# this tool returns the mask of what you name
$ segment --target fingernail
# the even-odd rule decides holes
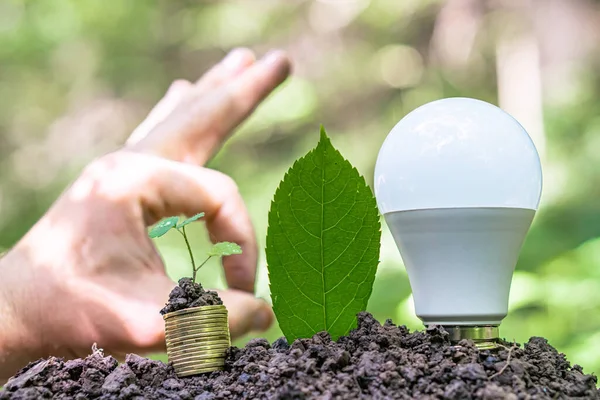
[[[173,82],[172,83],[168,89],[166,94],[169,96],[177,95],[188,89],[191,85],[192,84],[188,81],[184,80],[177,80]]]
[[[268,308],[261,308],[255,315],[253,320],[252,329],[256,331],[263,331],[269,328],[273,320],[273,316],[272,311]]]
[[[265,54],[261,61],[266,64],[272,64],[279,61],[282,57],[284,53],[283,51],[279,50],[272,50]]]
[[[246,50],[238,48],[229,52],[227,56],[223,59],[222,63],[226,68],[231,70],[235,70],[241,67],[246,56]]]

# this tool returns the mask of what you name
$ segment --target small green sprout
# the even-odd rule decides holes
[[[202,263],[197,266],[196,265],[189,241],[185,230],[185,226],[205,216],[204,213],[199,213],[189,218],[179,222],[179,217],[174,216],[164,219],[155,225],[149,232],[149,238],[157,238],[162,236],[172,229],[176,229],[183,237],[191,260],[192,268],[192,281],[196,283],[196,276],[199,269],[203,266],[213,257],[219,257],[233,255],[242,253],[242,250],[240,246],[234,243],[228,242],[223,242],[215,243],[211,249],[207,254],[208,256]]]

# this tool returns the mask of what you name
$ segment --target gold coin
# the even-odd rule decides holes
[[[216,328],[221,330],[226,331],[228,327],[227,325],[221,322],[213,322],[206,324],[202,324],[202,325],[195,328],[193,329],[198,329],[199,331],[203,331],[203,329],[206,333],[206,329]],[[183,329],[179,328],[174,330],[176,332],[180,331],[184,331],[187,329]],[[173,331],[173,329],[169,329],[169,331]],[[187,328],[188,331],[191,328]]]
[[[225,361],[224,357],[215,357],[211,358],[208,358],[196,360],[186,361],[176,363],[172,363],[175,369],[180,369],[192,367],[205,367],[209,365],[224,365]]]
[[[165,320],[166,322],[170,321],[183,318],[187,318],[195,316],[214,316],[227,315],[228,311],[226,309],[223,309],[219,310],[215,310],[201,311],[203,310],[192,311],[185,313],[179,314],[166,319]]]
[[[175,323],[165,324],[165,329],[170,330],[189,329],[193,329],[203,327],[209,325],[213,325],[217,324],[223,326],[229,326],[227,317],[220,319],[216,319],[196,320],[184,321]]]
[[[214,328],[215,326],[225,330],[229,331],[229,324],[226,321],[216,324],[213,322],[209,324],[200,324],[185,326],[168,326],[164,328],[167,333],[172,332],[195,332],[204,330],[208,328]]]
[[[200,328],[208,326],[217,325],[221,326],[228,327],[228,321],[225,317],[225,319],[213,319],[201,321],[191,321],[183,323],[171,324],[165,324],[165,330],[172,330],[193,329]]]
[[[224,324],[228,324],[228,318],[225,314],[224,316],[206,318],[206,317],[183,319],[179,319],[165,322],[165,327],[169,328],[172,327],[187,327],[200,326],[209,323],[214,323],[216,322]]]
[[[183,343],[177,346],[168,346],[168,352],[172,353],[177,352],[185,351],[208,350],[216,348],[226,347],[230,347],[230,341],[214,341],[207,343]]]
[[[185,367],[177,368],[179,367],[174,366],[175,371],[177,375],[186,374],[186,372],[192,371],[200,369],[207,369],[209,368],[213,370],[223,370],[225,365],[222,363],[217,363],[192,364],[186,365]]]
[[[167,345],[171,345],[175,346],[179,344],[186,343],[208,343],[225,341],[229,342],[230,339],[226,332],[210,332],[211,336],[206,336],[205,334],[201,333],[190,335],[171,336],[167,336],[166,341]]]
[[[218,346],[230,345],[231,341],[223,338],[224,339],[215,339],[211,340],[201,339],[192,339],[185,341],[174,341],[167,344],[168,348],[172,349],[172,350],[185,348],[189,349],[200,348],[208,348]]]
[[[191,334],[187,335],[169,335],[166,339],[167,343],[177,343],[183,341],[187,341],[194,340],[198,342],[209,342],[215,340],[230,340],[227,332],[221,331],[216,331],[214,332],[208,332]],[[207,333],[210,333],[210,336],[206,336]]]
[[[207,354],[216,354],[220,357],[224,357],[227,352],[227,349],[229,349],[229,346],[222,346],[218,347],[214,347],[210,349],[199,349],[186,351],[176,352],[171,352],[166,354],[169,356],[169,361],[178,360],[185,357],[190,357],[203,356]]]
[[[169,322],[174,320],[183,319],[201,316],[207,317],[216,316],[220,316],[227,315],[229,311],[225,310],[212,310],[214,311],[204,312],[196,311],[198,312],[192,312],[185,314],[177,315],[177,316],[166,319],[165,322]]]
[[[199,347],[210,346],[216,344],[223,344],[228,343],[228,344],[232,341],[226,337],[222,336],[223,337],[213,337],[209,338],[205,337],[191,337],[172,339],[168,339],[166,342],[167,347],[174,348],[184,346],[192,346]]]
[[[223,371],[224,367],[209,367],[211,368],[207,368],[193,369],[179,375],[181,377],[187,377],[191,376],[205,373],[209,373],[219,371]]]
[[[186,343],[179,346],[168,346],[168,352],[172,354],[183,352],[192,352],[197,351],[210,350],[220,348],[227,348],[231,346],[229,341],[216,341],[208,343]]]
[[[196,369],[177,374],[180,378],[193,376],[205,373],[209,373],[217,371],[222,371],[223,369],[224,368],[214,367],[216,368]]]
[[[211,321],[192,324],[177,325],[165,326],[165,331],[176,332],[182,331],[183,332],[188,331],[192,331],[200,329],[219,327],[228,330],[229,326],[227,320],[215,321],[213,320]]]
[[[176,374],[180,377],[185,377],[189,376],[218,371],[222,371],[224,367],[209,367],[205,368],[197,368],[193,369],[185,370],[185,372],[178,373]]]
[[[167,346],[174,348],[179,348],[183,346],[202,347],[207,347],[217,345],[230,345],[231,341],[229,338],[223,337],[218,337],[214,338],[191,338],[180,340],[173,340],[168,342]]]
[[[176,340],[184,338],[216,338],[229,338],[229,331],[225,329],[216,327],[211,327],[209,328],[201,328],[191,331],[167,331],[165,335],[168,340]]]
[[[183,364],[193,362],[206,362],[206,360],[211,360],[213,361],[218,360],[222,360],[223,364],[226,357],[222,354],[211,354],[213,355],[208,355],[186,358],[185,358],[174,360],[169,359],[169,361],[173,363],[174,366],[181,367],[183,362]]]
[[[197,327],[189,329],[182,328],[174,329],[167,328],[165,334],[173,338],[177,337],[193,335],[199,334],[203,335],[209,333],[217,334],[218,333],[229,334],[228,326],[211,326]]]
[[[202,347],[213,346],[217,344],[228,344],[232,342],[225,338],[217,338],[213,339],[201,338],[191,339],[183,339],[168,341],[167,346],[174,348],[184,346]]]
[[[228,312],[228,310],[227,309],[223,307],[222,309],[198,310],[193,312],[195,313],[192,314],[197,315],[214,315],[227,314]]]
[[[217,331],[207,332],[200,331],[192,333],[181,334],[177,335],[170,335],[166,336],[166,342],[175,342],[183,340],[189,340],[193,339],[202,341],[223,340],[230,340],[229,331],[218,330]]]
[[[228,314],[226,311],[222,313],[200,314],[195,314],[185,315],[170,319],[165,321],[165,324],[169,325],[170,324],[186,321],[193,320],[214,319],[218,319],[227,318]]]
[[[173,359],[169,358],[169,361],[176,365],[180,366],[183,363],[194,361],[202,362],[206,360],[223,360],[227,359],[225,351],[217,352],[217,353],[189,356],[181,358]]]
[[[165,336],[171,339],[176,339],[184,337],[217,337],[224,336],[229,337],[230,334],[228,329],[224,327],[204,327],[202,328],[198,328],[191,330],[170,330],[166,331]]]
[[[167,320],[168,319],[175,317],[192,313],[204,313],[209,314],[215,312],[226,312],[227,310],[225,306],[221,305],[213,305],[211,306],[203,306],[188,308],[181,310],[176,311],[169,313],[163,315],[163,319]]]
[[[195,344],[194,345],[186,344],[181,346],[173,347],[168,347],[167,352],[168,355],[176,355],[189,353],[197,351],[209,350],[222,349],[226,349],[231,347],[229,342],[224,342],[218,343],[216,342],[211,344],[199,346]]]
[[[176,374],[180,377],[195,375],[200,373],[204,373],[216,371],[221,371],[224,369],[224,365],[206,365],[201,367],[188,367],[181,369],[176,369]]]
[[[196,360],[201,360],[215,358],[221,358],[225,359],[226,357],[227,347],[219,350],[215,349],[216,350],[210,350],[203,352],[194,352],[182,354],[175,356],[169,355],[168,359],[175,364],[180,364],[178,363],[187,361]]]
[[[178,315],[191,312],[203,311],[207,311],[222,310],[227,308],[223,305],[207,305],[205,306],[201,306],[191,307],[184,309],[165,314],[166,315],[170,316],[174,315]]]
[[[189,350],[206,348],[206,349],[215,347],[216,346],[229,346],[231,341],[225,340],[218,340],[208,341],[198,340],[190,339],[192,340],[180,341],[174,341],[166,344],[170,350],[178,350],[185,349]]]
[[[204,315],[199,315],[179,318],[170,320],[165,322],[165,326],[169,326],[181,324],[188,324],[196,322],[201,322],[213,320],[223,320],[223,319],[227,320],[228,316],[227,314],[222,314],[218,315],[212,315],[208,316]]]

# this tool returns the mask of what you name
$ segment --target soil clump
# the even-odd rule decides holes
[[[569,362],[542,338],[534,337],[522,348],[515,344],[505,343],[499,351],[477,351],[472,342],[464,341],[456,345],[450,345],[447,332],[437,327],[411,333],[403,326],[396,326],[389,320],[381,326],[369,313],[359,313],[357,329],[335,342],[324,332],[307,339],[296,340],[290,346],[283,337],[270,345],[265,339],[254,339],[243,348],[230,348],[224,371],[179,379],[170,365],[129,354],[121,365],[116,360],[97,351],[85,359],[66,361],[55,358],[40,360],[27,366],[8,382],[0,394],[0,400],[49,398],[64,399],[178,399],[201,400],[226,399],[509,399],[600,399],[596,376],[584,374],[579,366],[570,366]]]
[[[178,285],[171,292],[167,303],[164,308],[160,310],[160,314],[163,315],[168,313],[193,307],[212,305],[222,305],[223,302],[215,291],[207,291],[198,283],[193,282],[191,278],[183,278],[178,281]]]

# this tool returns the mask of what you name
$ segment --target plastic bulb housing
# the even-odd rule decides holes
[[[407,115],[392,129],[380,149],[375,168],[375,190],[378,206],[390,229],[404,261],[413,293],[416,314],[425,324],[456,325],[498,325],[507,313],[511,280],[521,247],[539,204],[542,187],[542,174],[539,156],[529,135],[515,119],[498,107],[479,100],[464,98],[448,98],[423,105]]]

